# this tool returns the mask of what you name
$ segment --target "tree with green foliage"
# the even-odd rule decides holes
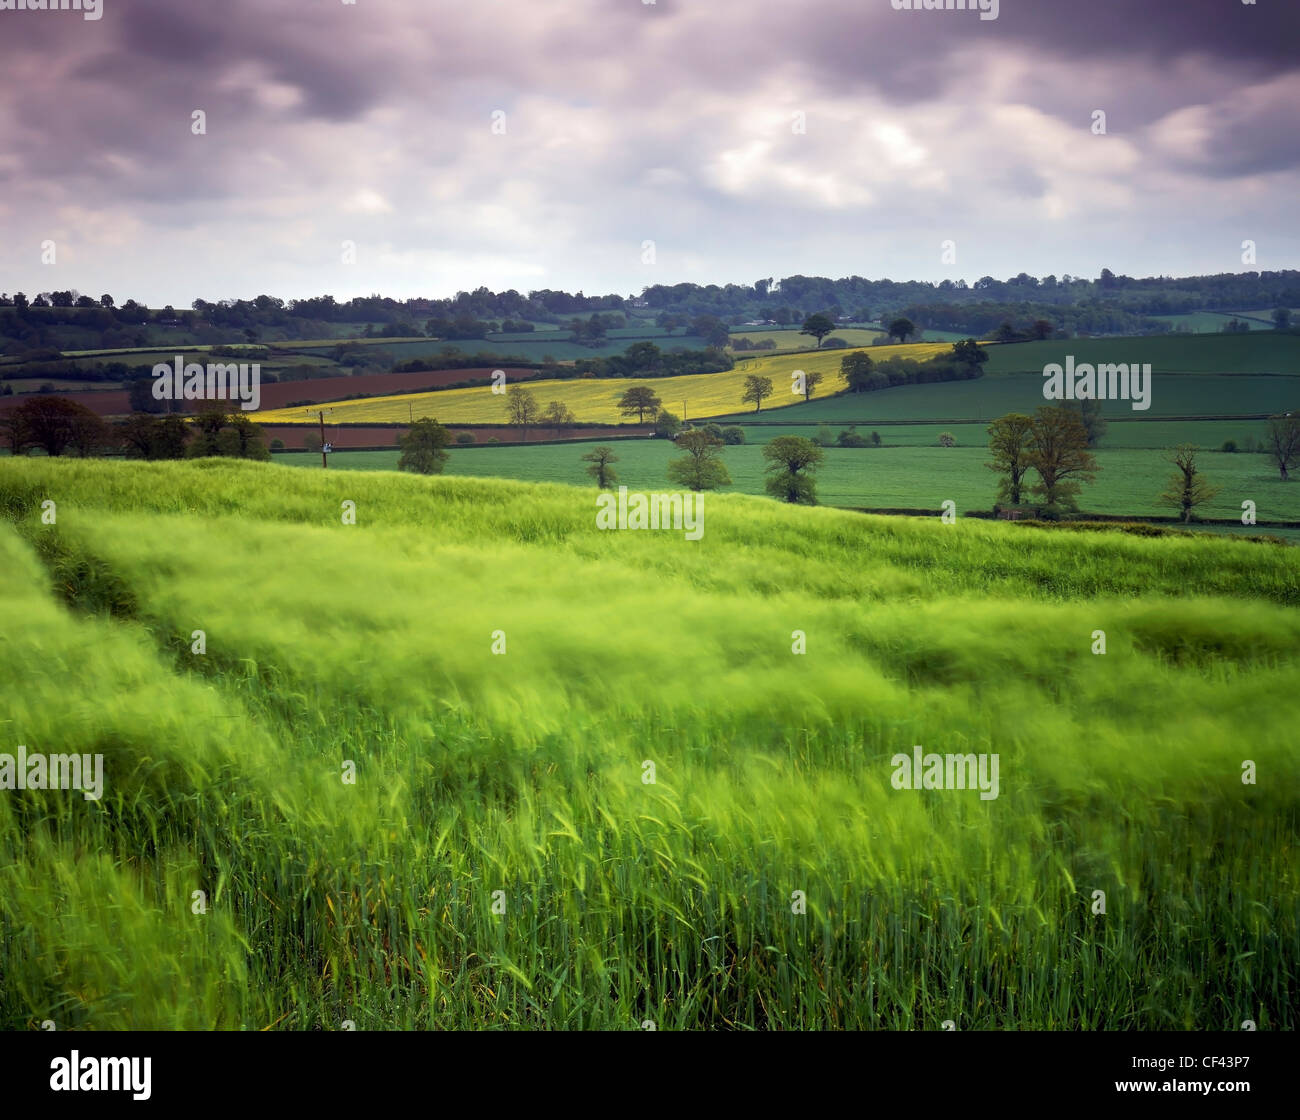
[[[1094,481],[1098,469],[1095,458],[1088,451],[1086,429],[1077,412],[1058,406],[1039,407],[1032,418],[1030,431],[1029,462],[1041,480],[1031,489],[1043,497],[1045,504],[1050,507],[1077,508],[1076,497],[1081,481]]]
[[[523,442],[527,441],[529,427],[536,423],[540,417],[541,411],[533,393],[522,385],[513,385],[507,391],[507,406],[509,417],[509,422],[522,428],[523,432]]]
[[[663,356],[662,351],[655,343],[648,341],[638,341],[629,346],[621,356],[629,369],[638,374],[644,374],[657,368],[661,363]]]
[[[909,319],[905,317],[898,317],[890,322],[887,328],[887,338],[897,338],[900,343],[906,342],[908,338],[917,332],[915,324]]]
[[[450,432],[434,419],[423,417],[411,424],[406,433],[399,437],[398,443],[401,450],[398,465],[399,470],[406,470],[427,475],[432,474],[441,474],[449,456],[446,449],[450,443]]]
[[[745,431],[742,427],[734,425],[721,428],[721,436],[725,445],[743,445],[746,441]]]
[[[616,404],[622,415],[629,416],[635,413],[639,423],[644,423],[644,415],[648,410],[653,416],[661,405],[660,397],[648,386],[639,385],[629,387],[621,396]]]
[[[1209,484],[1200,472],[1196,461],[1199,447],[1189,444],[1182,444],[1168,452],[1167,460],[1177,468],[1166,489],[1158,497],[1162,503],[1174,506],[1179,509],[1184,523],[1191,521],[1195,507],[1210,500],[1219,493],[1220,488]]]
[[[674,442],[677,447],[687,453],[684,457],[670,461],[666,472],[670,480],[695,491],[711,490],[731,483],[731,478],[720,456],[723,441],[700,429],[691,429],[681,433]]]
[[[994,459],[985,466],[1005,476],[999,481],[998,496],[1013,506],[1020,506],[1022,498],[1023,479],[1031,468],[1030,453],[1032,419],[1025,414],[1012,413],[995,420],[988,429],[990,440],[990,450]]]
[[[1272,319],[1277,330],[1284,331],[1289,328],[1292,316],[1290,309],[1285,307],[1278,307],[1272,313]]]
[[[588,463],[587,472],[595,478],[599,487],[604,490],[617,481],[617,474],[611,465],[619,460],[612,448],[606,445],[598,445],[580,458]]]
[[[772,475],[765,482],[766,492],[788,503],[817,505],[815,481],[812,475],[824,458],[824,451],[812,441],[799,436],[782,436],[769,441],[763,448],[762,455],[769,462],[766,471]]]
[[[1264,449],[1279,470],[1281,480],[1285,481],[1289,480],[1289,472],[1300,457],[1300,417],[1290,413],[1274,415],[1269,418],[1264,444]]]
[[[826,314],[820,312],[811,315],[806,318],[799,333],[803,335],[809,335],[814,337],[819,348],[824,338],[836,329],[836,322]]]
[[[551,400],[548,405],[542,417],[542,425],[553,428],[563,428],[573,426],[576,422],[576,416],[564,402],[557,400]]]
[[[654,436],[661,438],[674,438],[680,430],[682,421],[667,409],[661,409],[655,421]]]
[[[101,419],[85,406],[57,395],[38,395],[16,406],[7,416],[11,447],[22,449],[33,446],[41,448],[51,457],[56,457],[70,447],[83,456],[99,442],[103,442],[105,430]]]
[[[761,402],[773,394],[773,384],[770,378],[752,374],[747,376],[744,385],[744,393],[742,397],[742,403],[754,402],[756,407],[754,411],[758,412],[761,408]]]
[[[838,446],[848,448],[859,448],[866,447],[868,442],[864,437],[857,433],[855,425],[850,425],[849,427],[840,431],[836,441]]]
[[[245,411],[237,408],[227,412],[222,402],[208,401],[191,422],[195,434],[187,448],[187,456],[191,458],[218,457],[270,460],[271,456],[260,427],[253,423]]]
[[[1050,321],[1042,319],[1037,319],[1031,325],[1028,332],[1034,340],[1045,340],[1051,337],[1055,332],[1055,327]]]
[[[1107,430],[1107,423],[1102,414],[1102,403],[1096,399],[1083,398],[1073,401],[1063,401],[1060,406],[1077,413],[1085,428],[1090,449],[1096,447]]]
[[[823,447],[828,447],[834,445],[835,441],[835,434],[830,425],[823,421],[818,426],[813,437],[814,442]]]
[[[156,416],[145,413],[133,413],[117,424],[119,439],[129,458],[138,458],[152,461],[181,459],[185,457],[186,443],[190,434],[188,425],[180,416]]]
[[[845,378],[850,392],[857,393],[867,391],[874,364],[870,355],[864,351],[859,350],[846,355],[841,360],[841,373]]]
[[[825,378],[823,373],[812,371],[803,371],[803,388],[806,401],[811,400],[814,391],[816,387]]]
[[[964,365],[978,367],[989,360],[989,354],[987,349],[980,346],[974,338],[968,338],[954,343],[952,347],[952,359]]]
[[[725,347],[731,338],[728,326],[714,315],[705,314],[696,317],[690,324],[692,334],[704,339],[709,346],[718,347]]]

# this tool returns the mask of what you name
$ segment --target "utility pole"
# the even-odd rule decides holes
[[[318,413],[319,419],[319,427],[323,469],[327,469],[328,465],[327,458],[329,446],[325,439],[324,413],[326,410],[320,409]]]

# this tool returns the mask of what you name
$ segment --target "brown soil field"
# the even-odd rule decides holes
[[[376,448],[395,448],[397,439],[407,429],[372,426],[337,427],[326,423],[326,439],[337,449]],[[531,428],[528,443],[546,440],[570,440],[625,437],[631,436],[647,438],[652,434],[652,428],[612,428],[599,426],[568,429]],[[277,438],[283,441],[286,449],[304,448],[307,435],[319,436],[319,428],[301,425],[266,424],[261,426],[267,443]],[[453,439],[464,431],[474,435],[476,443],[483,444],[494,437],[504,444],[523,443],[519,432],[513,429],[449,426]]]
[[[264,383],[261,387],[260,405],[263,409],[284,408],[292,401],[328,402],[360,393],[379,396],[444,386],[469,381],[490,381],[493,369],[488,366],[459,369],[426,371],[413,373],[383,373],[358,376]],[[73,391],[58,394],[85,406],[100,416],[126,415],[130,410],[128,391],[116,390]],[[541,371],[526,368],[503,367],[510,383],[540,377]],[[0,398],[0,412],[8,411],[35,394],[17,394]]]

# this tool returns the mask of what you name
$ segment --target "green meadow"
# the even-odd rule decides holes
[[[1167,373],[1296,373],[1300,368],[1300,335],[1265,331],[1239,335],[1165,335],[1107,338],[1082,338],[989,346],[990,359],[984,369],[989,373],[1040,372],[1047,363],[1064,363],[1067,354],[1079,362],[1151,363],[1158,382]]]
[[[989,374],[975,380],[901,386],[870,392],[841,394],[779,407],[779,420],[788,423],[822,422],[867,424],[882,420],[950,419],[988,422],[1010,412],[1032,413],[1034,409],[1050,402],[1043,398],[1044,379],[1040,369],[1037,373]],[[1107,418],[1148,418],[1194,416],[1221,417],[1266,415],[1295,408],[1300,398],[1300,360],[1285,375],[1152,372],[1149,409],[1133,410],[1129,400],[1102,401],[1102,414]],[[719,421],[765,419],[751,409],[712,419]],[[785,404],[784,395],[772,399],[763,412]]]
[[[664,350],[686,349],[699,350],[707,345],[704,339],[688,335],[666,335],[654,327],[647,329],[611,329],[607,343],[597,348],[573,342],[569,331],[537,331],[532,333],[450,341],[436,339],[387,341],[374,340],[398,362],[419,358],[436,358],[450,347],[466,355],[484,352],[511,359],[540,362],[549,356],[559,362],[604,357],[623,353],[638,340],[649,340]],[[318,348],[300,347],[307,354],[325,358],[338,343],[329,343]]]
[[[828,448],[816,475],[818,500],[825,505],[854,508],[939,510],[945,500],[955,501],[959,515],[971,510],[990,510],[996,499],[998,475],[984,467],[989,457],[985,427],[974,424],[953,428],[958,447],[938,447],[939,425],[901,427],[881,428],[882,448]],[[1083,485],[1079,508],[1092,513],[1139,517],[1168,516],[1173,512],[1157,500],[1174,470],[1156,448],[1102,446],[1094,452],[1100,468],[1095,482]],[[1282,480],[1264,455],[1211,451],[1201,456],[1201,468],[1208,482],[1221,488],[1218,496],[1197,509],[1200,517],[1240,519],[1243,500],[1255,501],[1259,520],[1300,521],[1300,486]],[[582,456],[601,440],[566,444],[490,446],[450,450],[445,472],[455,476],[489,477],[583,485],[590,481]],[[618,483],[633,489],[658,490],[668,488],[667,464],[682,454],[667,440],[633,439],[606,442],[615,449]],[[798,434],[811,438],[816,428],[750,428],[745,430],[752,443],[722,449],[721,455],[733,482],[727,491],[762,496],[768,463],[762,457],[762,442],[779,435]],[[330,455],[330,470],[396,471],[399,451],[339,452]],[[287,453],[275,458],[292,467],[320,470],[320,455]],[[1248,433],[1263,426],[1256,422],[1239,427]]]
[[[0,1027],[76,1029],[523,1029],[939,1029],[1229,1030],[1297,1027],[1300,768],[1293,732],[1300,714],[1300,551],[1264,542],[870,516],[708,493],[702,533],[597,530],[592,487],[203,460],[160,464],[34,458],[0,460],[2,752],[102,753],[106,768],[100,801],[74,791],[0,790]],[[999,790],[895,788],[893,758],[924,751],[998,755]]]

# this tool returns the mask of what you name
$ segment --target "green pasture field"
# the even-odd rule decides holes
[[[1100,445],[1104,449],[1145,449],[1164,450],[1182,443],[1190,443],[1209,451],[1219,451],[1227,440],[1233,440],[1240,450],[1245,448],[1247,440],[1262,441],[1268,422],[1261,420],[1164,421],[1130,421],[1111,417]],[[952,434],[959,446],[986,446],[988,423],[973,421],[945,423],[910,424],[890,421],[870,426],[855,426],[859,435],[869,438],[872,430],[879,431],[883,446],[935,446],[943,432]],[[748,442],[766,442],[778,436],[794,435],[812,439],[818,432],[821,424],[751,424],[746,420],[731,421],[744,428]],[[837,434],[849,425],[831,423],[832,433]]]
[[[569,332],[565,331],[563,340],[546,337],[556,332],[546,332],[543,337],[519,335],[513,337],[536,339],[528,341],[498,341],[494,339],[477,339],[448,341],[429,339],[392,342],[377,340],[398,362],[417,357],[438,357],[447,346],[457,347],[461,355],[471,355],[480,351],[494,353],[506,358],[540,362],[547,354],[559,361],[605,357],[622,353],[639,339],[613,338],[605,346],[595,349],[568,341]],[[662,349],[703,349],[707,345],[703,339],[692,336],[675,336],[649,339]],[[321,353],[328,353],[335,343],[319,349]],[[302,346],[310,352],[317,348]]]
[[[958,512],[990,509],[996,500],[997,475],[987,468],[987,437],[977,444],[974,432],[954,432],[960,445],[952,448],[918,444],[855,449],[829,447],[816,474],[818,499],[825,505],[858,508],[898,508],[939,510],[946,499],[955,501]],[[1106,515],[1169,516],[1174,512],[1157,501],[1172,471],[1159,449],[1101,448],[1095,452],[1100,468],[1096,482],[1085,485],[1078,503],[1083,510]],[[1300,486],[1282,482],[1264,455],[1206,452],[1200,465],[1208,481],[1221,487],[1220,495],[1199,510],[1207,518],[1240,518],[1243,499],[1255,501],[1259,520],[1300,520]],[[582,456],[602,440],[563,444],[490,446],[450,450],[446,474],[582,485],[588,477]],[[603,441],[614,448],[619,482],[635,490],[668,489],[667,463],[681,454],[669,441],[654,439]],[[733,482],[726,490],[749,495],[764,495],[765,469],[761,442],[723,448],[722,456]],[[398,450],[332,452],[330,470],[396,470]],[[320,455],[278,452],[276,460],[295,467],[320,469]],[[747,439],[761,440],[754,429],[747,429]],[[788,429],[781,434],[810,434],[805,430]],[[890,444],[890,430],[881,430],[882,440]]]
[[[905,386],[856,394],[848,393],[799,403],[780,409],[782,422],[819,422],[868,424],[880,420],[938,419],[990,421],[1010,412],[1032,413],[1036,407],[1052,403],[1042,398],[1044,379],[1041,372],[1028,374],[988,375],[976,380]],[[1141,413],[1124,400],[1102,402],[1102,414],[1108,418],[1123,415],[1153,417],[1188,416],[1226,417],[1275,413],[1300,406],[1300,373],[1286,376],[1253,375],[1161,374],[1153,370],[1150,408]],[[756,418],[751,410],[721,418],[718,422]]]
[[[1067,355],[1073,355],[1076,362],[1151,363],[1154,376],[1181,373],[1222,373],[1233,374],[1266,373],[1300,374],[1300,335],[1265,331],[1239,335],[1155,335],[1138,337],[1082,339],[990,345],[986,373],[1041,373],[1046,363],[1064,364]]]

